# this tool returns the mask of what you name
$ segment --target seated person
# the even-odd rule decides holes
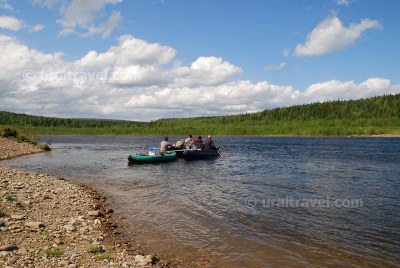
[[[168,136],[165,136],[163,140],[160,145],[160,153],[164,153],[168,151],[169,150],[174,149],[174,148],[168,141]]]
[[[185,139],[184,144],[184,148],[190,148],[191,143],[193,142],[192,137],[192,135],[189,135],[189,137]]]
[[[208,136],[205,142],[205,150],[217,150],[220,148],[216,148],[212,139],[211,135],[208,135]]]
[[[197,143],[203,143],[202,138],[202,136],[197,136],[199,137],[195,138],[194,142]]]

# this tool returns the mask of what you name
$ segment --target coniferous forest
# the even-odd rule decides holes
[[[388,95],[366,99],[345,101],[333,101],[265,110],[261,112],[224,116],[185,118],[176,118],[162,119],[149,122],[141,122],[117,120],[85,119],[71,119],[37,116],[0,111],[0,128],[10,127],[23,132],[35,134],[62,135],[182,135],[188,134],[239,135],[328,136],[367,135],[378,135],[382,134],[395,135],[400,135],[400,94],[396,95]]]

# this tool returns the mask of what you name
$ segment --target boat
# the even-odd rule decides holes
[[[217,150],[208,150],[190,149],[187,149],[183,150],[175,151],[178,153],[178,157],[180,157],[188,160],[205,159],[210,159],[215,158],[221,156],[220,152]]]
[[[129,155],[128,159],[129,163],[153,163],[168,162],[177,160],[177,156],[176,152],[172,151],[170,152],[165,153],[147,154],[141,154],[137,153]]]

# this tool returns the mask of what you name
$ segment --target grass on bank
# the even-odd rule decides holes
[[[143,127],[139,128],[133,127],[124,127],[114,128],[106,127],[86,128],[54,127],[43,127],[23,126],[13,125],[11,127],[23,132],[46,135],[145,135],[185,135],[189,133],[204,135],[210,133],[214,135],[228,135],[271,136],[345,136],[400,135],[400,117],[396,118],[372,119],[359,119],[355,120],[339,119],[325,120],[321,119],[309,120],[273,121],[264,121],[260,122],[244,121],[239,124],[232,124],[216,125],[206,122],[197,122],[192,126],[171,126]]]

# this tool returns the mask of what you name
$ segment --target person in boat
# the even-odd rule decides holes
[[[208,135],[207,140],[206,138],[204,149],[207,150],[217,150],[220,148],[215,147],[214,143],[212,139],[212,136],[210,135]]]
[[[191,133],[190,135],[189,133],[189,137],[185,139],[184,144],[184,148],[190,148],[191,143],[193,142],[192,137]]]
[[[168,140],[169,140],[168,136],[165,136],[163,139],[163,140],[160,145],[160,153],[164,153],[174,148],[169,142]]]
[[[202,140],[202,136],[198,136],[197,139],[196,137],[190,147],[192,149],[202,149],[203,151],[204,147],[204,144]]]
[[[203,143],[202,138],[202,136],[197,136],[199,137],[195,138],[194,142],[197,143],[201,143],[199,144]]]

